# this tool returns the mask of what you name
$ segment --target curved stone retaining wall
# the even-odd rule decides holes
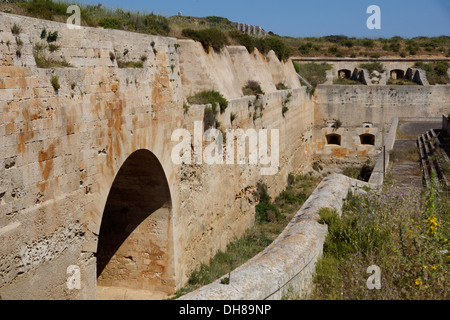
[[[278,300],[285,296],[288,292],[300,297],[306,296],[310,290],[317,260],[322,254],[323,246],[327,233],[327,226],[319,223],[319,210],[326,207],[335,209],[340,213],[344,201],[350,189],[359,188],[368,184],[339,174],[334,174],[324,179],[308,199],[283,232],[273,243],[262,252],[232,272],[229,285],[221,284],[220,279],[180,298],[182,300],[263,300],[267,299]]]

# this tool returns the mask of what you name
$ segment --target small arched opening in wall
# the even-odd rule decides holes
[[[399,79],[403,79],[405,76],[405,72],[403,70],[397,69],[393,69],[395,70],[391,70],[390,75],[391,79],[395,80]]]
[[[341,135],[333,133],[334,134],[330,134],[326,135],[327,145],[341,145]]]
[[[149,298],[155,300],[163,298],[174,291],[175,287],[173,268],[172,242],[170,238],[171,216],[172,206],[169,186],[163,169],[157,157],[151,152],[147,150],[138,150],[129,156],[120,169],[114,180],[105,206],[100,229],[97,253],[97,298],[102,300],[115,299],[119,296],[123,298],[125,292],[134,292],[136,298]]]
[[[371,134],[363,134],[361,135],[360,136],[360,144],[363,145],[375,145],[375,135]]]
[[[352,74],[352,72],[350,70],[346,69],[342,69],[338,71],[338,76],[339,78],[343,78],[350,79]]]

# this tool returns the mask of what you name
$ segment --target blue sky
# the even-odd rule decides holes
[[[223,16],[233,21],[262,26],[267,31],[272,31],[278,35],[297,37],[318,36],[343,34],[348,36],[373,38],[399,36],[407,38],[418,36],[429,36],[450,35],[450,0],[298,0],[294,1],[286,0],[160,0],[129,0],[125,1],[113,0],[81,0],[81,2],[92,4],[100,3],[108,7],[118,7],[135,11],[154,12],[168,17],[176,14],[180,11],[186,16]],[[370,5],[378,5],[381,10],[381,30],[368,30],[366,22],[370,15],[365,12]]]

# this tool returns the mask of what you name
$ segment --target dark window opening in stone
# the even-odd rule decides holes
[[[341,145],[341,135],[335,134],[328,134],[327,136],[326,134],[327,144],[330,145]]]
[[[172,293],[174,288],[172,242],[170,238],[171,197],[168,183],[163,169],[157,157],[151,152],[147,150],[139,150],[130,155],[124,163],[117,174],[110,190],[103,214],[99,237],[97,255],[97,287],[127,288]]]
[[[339,78],[343,78],[350,79],[351,77],[351,71],[347,69],[342,69],[338,71],[338,74]]]
[[[360,135],[360,143],[363,145],[375,145],[375,136],[371,134],[362,134],[364,135]]]

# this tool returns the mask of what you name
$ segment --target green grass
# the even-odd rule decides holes
[[[237,45],[238,44],[246,47],[246,48],[249,53],[253,53],[253,52],[255,48],[255,44],[254,37],[251,36],[247,34],[243,33],[236,29],[228,32],[228,36],[231,38],[231,42],[235,41]]]
[[[206,52],[210,52],[211,48],[218,53],[225,46],[229,44],[228,39],[225,33],[219,29],[213,28],[198,30],[188,28],[182,30],[182,36],[192,39],[201,43],[203,47]]]
[[[390,160],[393,162],[402,162],[407,161],[418,162],[420,159],[420,155],[418,147],[414,147],[416,148],[409,148],[398,150],[392,150],[390,156]]]
[[[191,274],[190,278],[186,286],[178,291],[173,298],[177,298],[212,282],[224,276],[228,277],[230,272],[238,267],[262,251],[273,242],[284,229],[306,200],[322,179],[304,175],[297,176],[290,174],[288,178],[288,186],[273,201],[267,192],[267,188],[263,183],[258,184],[257,196],[259,200],[259,204],[255,207],[255,222],[254,226],[247,230],[241,238],[235,240],[228,245],[226,251],[220,251],[210,260],[208,264],[203,264]],[[230,284],[234,281],[231,273]]]
[[[329,231],[324,247],[323,257],[318,262],[314,279],[314,290],[309,299],[318,300],[328,299],[337,300],[428,300],[449,299],[450,278],[448,274],[450,259],[449,249],[450,227],[450,199],[448,195],[438,195],[434,188],[423,192],[405,192],[395,187],[385,187],[380,193],[369,191],[366,195],[357,196],[350,193],[344,205],[342,217],[327,209],[320,211],[321,222],[328,225]],[[381,290],[369,290],[366,285],[369,275],[366,270],[374,264],[381,269]]]

